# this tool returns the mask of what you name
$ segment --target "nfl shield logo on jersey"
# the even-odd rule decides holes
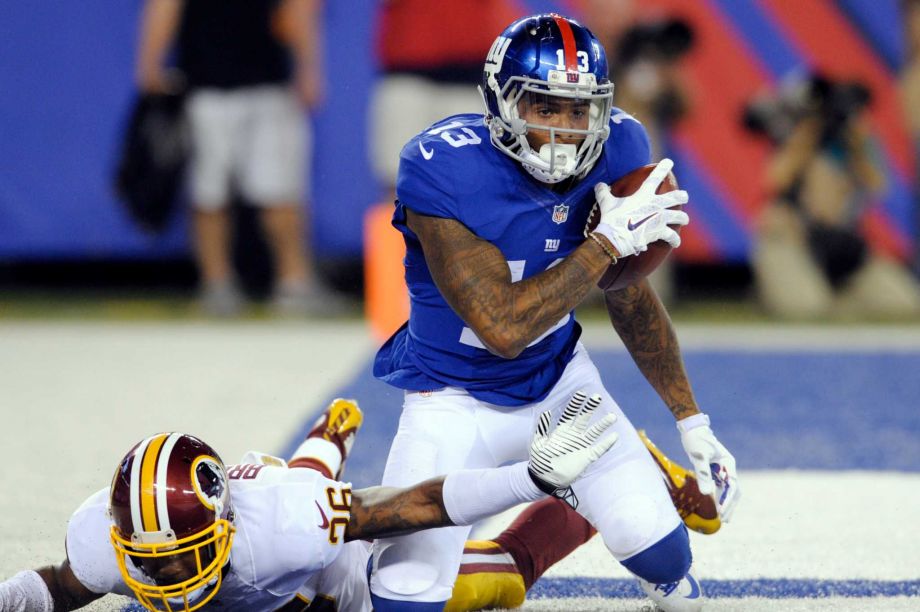
[[[560,204],[553,207],[552,221],[557,224],[561,224],[565,222],[568,216],[569,206],[565,204]]]

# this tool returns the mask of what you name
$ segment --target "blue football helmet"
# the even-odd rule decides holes
[[[575,21],[556,14],[543,14],[523,18],[510,25],[493,43],[486,60],[481,91],[486,107],[485,121],[494,146],[522,164],[525,170],[542,182],[557,183],[571,176],[582,177],[591,169],[598,158],[609,135],[609,121],[614,85],[609,81],[606,54],[601,44],[589,30]],[[543,105],[542,116],[549,117],[563,109],[577,105],[579,121],[539,123],[540,112],[524,112],[535,104]],[[535,152],[527,138],[528,131],[541,130],[548,141]]]

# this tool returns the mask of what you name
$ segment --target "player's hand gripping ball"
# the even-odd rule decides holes
[[[598,282],[598,286],[605,291],[615,291],[638,283],[656,269],[666,259],[673,247],[663,240],[657,240],[647,245],[647,250],[631,256],[620,258],[618,262],[610,266]],[[624,197],[634,194],[653,170],[657,164],[648,164],[625,175],[610,185],[611,194],[616,197]],[[679,189],[677,180],[673,172],[668,172],[655,193],[665,194]],[[598,208],[596,205],[589,216],[586,233],[592,231],[596,226],[600,217]],[[671,223],[670,228],[679,233],[683,226]],[[668,208],[674,210],[681,210],[683,206],[679,204]]]

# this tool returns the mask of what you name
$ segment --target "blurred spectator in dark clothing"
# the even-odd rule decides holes
[[[613,71],[614,81],[617,87],[616,96],[616,105],[634,116],[642,122],[649,134],[653,161],[667,156],[666,138],[669,130],[689,111],[690,103],[687,86],[684,81],[681,61],[694,44],[694,32],[685,21],[674,19],[650,22],[641,22],[624,32],[618,46]]]
[[[452,0],[448,2],[434,2],[430,0],[382,0],[376,22],[376,48],[381,74],[372,100],[372,159],[374,170],[391,196],[394,191],[400,151],[411,138],[436,121],[455,114],[482,112],[483,103],[476,86],[481,82],[486,56],[493,42],[509,23],[525,15],[518,3],[512,0]]]
[[[306,187],[309,133],[303,110],[315,107],[322,98],[319,0],[146,0],[142,16],[137,64],[137,83],[144,93],[184,89],[187,93],[186,110],[191,128],[192,150],[188,180],[194,211],[194,250],[200,274],[200,299],[205,311],[215,315],[236,315],[244,303],[232,265],[230,204],[237,196],[259,208],[262,225],[275,262],[276,274],[272,305],[280,313],[291,314],[325,310],[334,299],[316,281],[306,239],[303,202]]]
[[[916,168],[915,173],[915,181],[913,185],[915,225],[915,240],[914,273],[920,278],[920,0],[905,0],[902,2],[903,20],[905,27],[905,61],[900,74],[900,88],[907,127],[914,143]]]
[[[871,92],[859,82],[832,81],[815,75],[783,89],[779,95],[759,98],[749,105],[744,118],[746,127],[770,140],[776,148],[767,171],[768,186],[776,198],[765,208],[757,230],[753,261],[756,284],[762,305],[771,314],[785,318],[819,318],[829,316],[907,317],[920,313],[920,290],[904,264],[871,251],[859,224],[863,215],[884,191],[884,177],[876,144],[872,138],[863,112],[871,102]]]

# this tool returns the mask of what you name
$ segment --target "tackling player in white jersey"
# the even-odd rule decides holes
[[[542,498],[549,492],[567,488],[571,481],[615,443],[616,435],[601,436],[614,420],[609,417],[589,426],[590,417],[601,398],[575,394],[570,408],[551,431],[548,412],[534,435],[530,460],[496,469],[460,471],[403,489],[377,487],[352,491],[350,485],[330,478],[338,472],[362,418],[355,402],[336,400],[318,424],[331,430],[332,436],[310,436],[300,447],[291,463],[317,469],[289,469],[282,460],[249,453],[244,463],[226,468],[216,452],[196,437],[179,433],[159,433],[136,444],[119,463],[110,486],[90,496],[72,516],[66,538],[67,559],[59,565],[21,573],[0,584],[0,612],[47,612],[77,609],[110,592],[134,597],[148,610],[236,610],[252,612],[277,610],[294,600],[311,600],[320,594],[341,598],[340,610],[370,610],[366,579],[354,580],[356,561],[368,562],[368,545],[361,540],[443,526],[468,525],[517,504]]]
[[[505,477],[513,472],[458,476],[463,495],[492,495],[492,484],[509,483],[523,486],[493,502],[486,500],[441,506],[440,480],[404,491],[369,489],[354,491],[339,479],[363,416],[354,400],[335,399],[289,462],[260,453],[248,452],[239,464],[224,468],[217,454],[199,439],[183,434],[157,434],[137,444],[120,463],[111,486],[91,495],[72,516],[66,537],[67,560],[59,565],[21,573],[0,585],[0,612],[60,611],[79,608],[110,592],[135,598],[150,610],[276,610],[288,612],[364,612],[371,609],[367,579],[370,544],[362,539],[381,533],[400,533],[447,520],[472,520],[519,498],[538,496],[526,480]],[[453,612],[520,605],[528,588],[553,564],[592,537],[595,531],[564,503],[549,498],[528,508],[496,541],[469,541],[465,564],[446,609]],[[689,527],[709,534],[719,529],[719,518],[707,519],[696,512],[702,499],[690,473],[673,464],[647,441],[672,489],[674,502]],[[588,438],[597,439],[603,428],[588,431],[571,419],[555,432],[577,441],[582,455],[600,453],[613,439],[591,449]],[[534,453],[557,452],[552,440],[538,435]],[[588,401],[576,396],[570,418]],[[581,421],[594,406],[585,405]]]

